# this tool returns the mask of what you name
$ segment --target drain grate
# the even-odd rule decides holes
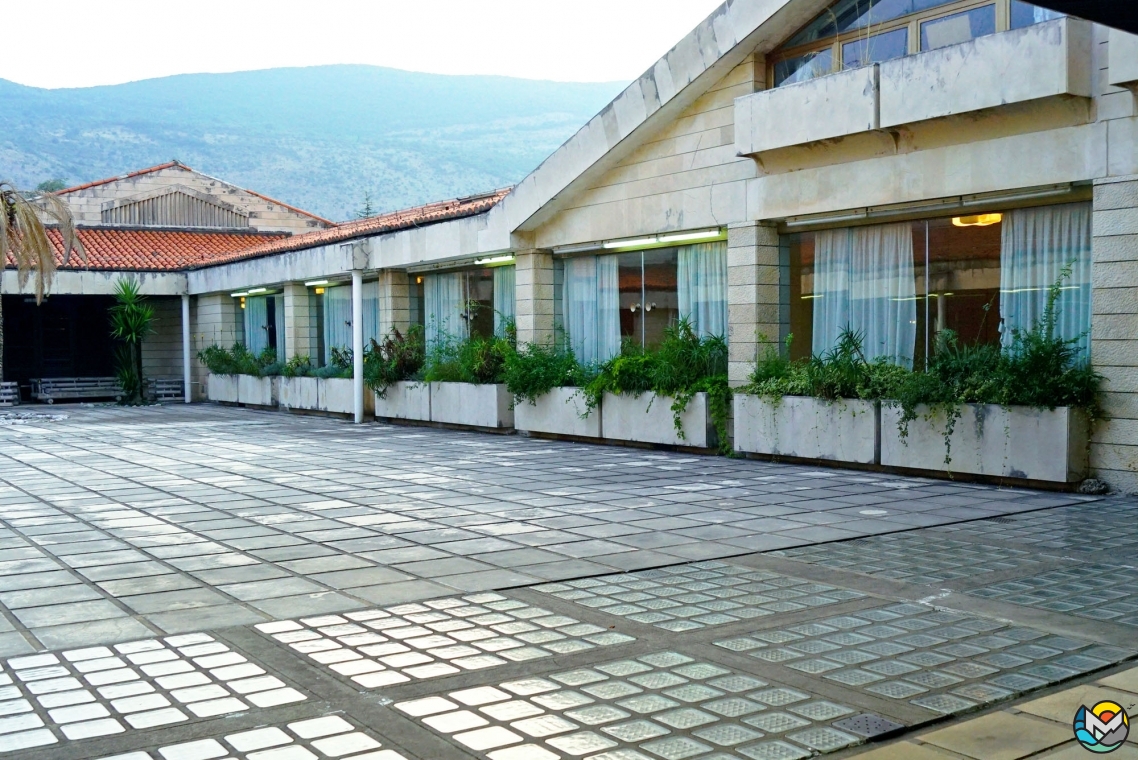
[[[862,714],[833,722],[834,726],[869,739],[876,739],[895,732],[905,728],[904,725],[873,714]]]

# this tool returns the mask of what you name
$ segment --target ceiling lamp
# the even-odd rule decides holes
[[[958,217],[954,217],[952,220],[953,225],[959,227],[985,227],[1001,223],[1003,215],[999,213],[986,214]]]

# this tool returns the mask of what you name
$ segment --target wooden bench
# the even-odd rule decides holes
[[[150,400],[157,403],[170,402],[184,402],[185,394],[183,379],[176,377],[168,377],[166,378],[151,378],[147,380],[147,395]]]
[[[13,406],[20,404],[20,390],[17,382],[12,381],[10,382],[0,382],[0,406]]]
[[[100,378],[48,378],[31,380],[32,399],[51,404],[56,400],[112,398],[116,400],[121,399],[123,392],[118,380],[112,377]]]

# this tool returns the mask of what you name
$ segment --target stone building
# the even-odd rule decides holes
[[[601,361],[628,339],[650,345],[676,317],[689,317],[701,332],[727,334],[731,381],[741,385],[763,345],[788,338],[795,356],[827,351],[845,324],[864,332],[868,353],[918,367],[948,329],[970,342],[1002,342],[1038,318],[1051,285],[1062,276],[1059,329],[1081,344],[1105,378],[1108,420],[1097,427],[1090,452],[1096,473],[1122,490],[1138,491],[1138,128],[1138,37],[1014,0],[938,0],[868,4],[845,0],[728,0],[515,187],[507,191],[455,202],[437,215],[421,209],[377,223],[330,228],[263,243],[180,272],[191,307],[193,346],[244,340],[314,357],[351,340],[351,324],[376,337],[414,322],[449,332],[498,329],[493,323],[474,325],[463,305],[474,299],[516,322],[520,342],[548,342],[562,329],[580,356]],[[361,290],[358,314],[350,306],[352,289]]]

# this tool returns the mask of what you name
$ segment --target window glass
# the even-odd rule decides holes
[[[490,337],[494,335],[493,269],[480,269],[466,272],[466,288],[467,308],[464,312],[468,315],[469,333],[472,337]]]
[[[842,47],[843,68],[847,69],[856,68],[901,57],[908,53],[908,30],[903,28],[846,43]]]
[[[996,21],[995,4],[921,23],[921,51],[931,50],[966,42],[978,37],[996,33]]]
[[[804,55],[779,61],[774,65],[774,72],[775,86],[808,81],[820,76],[831,73],[833,69],[833,50],[830,46],[822,50],[809,52]]]
[[[679,318],[677,286],[677,248],[648,250],[643,253],[643,280],[644,286],[643,345],[650,348],[657,346],[662,342],[665,329]]]
[[[410,324],[425,327],[425,284],[423,275],[409,275],[411,281],[409,291],[409,320]]]
[[[620,308],[620,330],[622,340],[627,339],[638,345],[642,345],[643,337],[643,316],[642,267],[641,252],[617,254]]]
[[[949,3],[955,0],[841,0],[824,12],[784,46],[789,48],[834,37],[835,35],[881,23]]]
[[[1067,14],[1061,12],[1035,6],[1020,0],[1012,0],[1011,6],[1010,29],[1017,29],[1063,17]]]

